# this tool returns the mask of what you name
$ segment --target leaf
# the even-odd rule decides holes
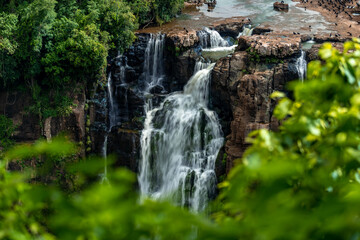
[[[272,93],[270,97],[273,99],[280,98],[284,98],[286,96],[285,93],[278,91],[276,91]]]
[[[293,103],[290,99],[286,98],[284,98],[280,100],[274,111],[274,114],[277,119],[282,120],[289,114],[291,108]]]

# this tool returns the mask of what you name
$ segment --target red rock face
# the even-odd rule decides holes
[[[228,172],[241,157],[249,145],[246,139],[249,133],[255,130],[262,129],[267,129],[276,130],[280,124],[272,115],[276,103],[269,96],[275,91],[284,91],[286,82],[299,78],[294,66],[297,54],[300,52],[300,38],[295,37],[289,38],[284,38],[276,36],[253,36],[251,37],[240,37],[238,51],[235,52],[232,57],[223,58],[218,61],[213,71],[212,80],[212,96],[214,108],[216,109],[222,122],[224,133],[227,135],[225,148],[226,158],[226,172]],[[250,46],[259,56],[258,61],[254,61],[253,55],[246,51]],[[269,59],[275,59],[276,63],[268,63]],[[228,121],[224,120],[228,117]]]
[[[296,60],[300,53],[301,49],[301,36],[278,36],[270,34],[268,35],[256,35],[249,37],[240,37],[237,51],[230,57],[222,58],[217,62],[212,74],[212,78],[211,95],[213,108],[217,111],[226,137],[226,142],[224,152],[222,157],[226,157],[226,172],[229,172],[232,167],[240,160],[249,144],[246,139],[250,132],[260,129],[268,129],[276,131],[281,123],[273,116],[273,111],[277,103],[269,97],[275,91],[282,91],[286,93],[291,97],[291,93],[286,92],[286,84],[290,81],[298,79],[298,75],[295,65]],[[318,52],[321,45],[316,43],[311,49],[305,51],[308,61],[314,60],[318,58]],[[333,46],[342,51],[342,39],[335,38],[331,40]],[[316,36],[316,41],[322,42],[322,39],[328,39],[324,36]],[[250,48],[253,53],[250,53]]]

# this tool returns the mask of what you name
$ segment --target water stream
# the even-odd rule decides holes
[[[108,182],[107,173],[107,157],[108,137],[113,127],[120,124],[122,120],[127,120],[128,110],[127,94],[125,78],[126,78],[125,73],[127,65],[126,58],[121,55],[117,57],[118,61],[117,62],[119,69],[119,76],[120,82],[117,86],[113,81],[111,72],[109,73],[107,83],[107,89],[106,93],[108,106],[108,124],[106,132],[104,136],[104,140],[102,150],[102,156],[104,160],[104,171],[101,177],[101,183]],[[117,99],[118,94],[119,96],[119,88],[125,89],[125,94],[121,94],[124,98],[123,106],[119,106]],[[120,117],[120,107],[123,113]]]
[[[306,77],[307,68],[306,55],[305,51],[301,50],[301,54],[299,58],[296,61],[296,67],[299,77],[299,79],[303,82]]]
[[[109,125],[106,132],[104,137],[104,141],[102,149],[102,156],[104,160],[104,171],[101,177],[101,182],[103,183],[108,182],[107,173],[107,153],[108,137],[109,133],[111,130],[112,126],[114,126],[116,122],[116,120],[117,104],[113,97],[112,78],[112,76],[110,72],[109,74],[107,84],[107,96],[108,106]]]
[[[170,94],[163,100],[159,107],[154,108],[146,107],[146,117],[141,137],[141,159],[138,179],[143,197],[151,197],[157,199],[167,199],[178,205],[188,207],[196,212],[204,210],[209,200],[215,197],[216,184],[215,163],[219,150],[223,144],[222,130],[215,113],[208,109],[209,95],[209,88],[211,72],[215,64],[198,61],[195,65],[194,74],[185,86],[183,91]],[[220,36],[218,32],[206,28],[199,32],[200,41],[202,48],[218,49],[222,52],[224,48],[230,48],[229,43]],[[158,83],[157,79],[151,78],[151,82]],[[146,72],[151,67],[145,67]],[[158,77],[162,78],[161,73]],[[153,56],[162,54],[153,54]]]
[[[141,136],[142,156],[139,180],[142,194],[155,198],[169,198],[175,203],[182,206],[187,206],[196,211],[200,211],[204,209],[208,200],[215,195],[216,176],[214,171],[217,154],[223,143],[221,128],[218,122],[216,114],[207,108],[210,76],[214,63],[205,68],[196,72],[185,87],[183,93],[177,93],[169,95],[159,107],[147,112],[144,129]]]
[[[165,38],[165,34],[159,34],[155,35],[151,34],[149,39],[145,53],[145,59],[142,78],[143,78],[144,89],[143,90],[148,93],[155,87],[159,87],[163,89],[162,83],[164,79],[165,75],[164,70],[164,56]]]
[[[217,31],[209,29],[210,28],[205,27],[203,30],[198,32],[199,40],[200,40],[200,44],[203,49],[209,48],[220,47],[228,47],[229,45],[229,43],[221,37],[219,33]]]
[[[251,27],[251,25],[247,27],[244,26],[243,29],[243,31],[239,33],[238,37],[236,38],[239,38],[241,36],[251,36],[253,32],[254,28]]]

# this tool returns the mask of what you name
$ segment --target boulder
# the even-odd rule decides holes
[[[182,30],[172,31],[167,34],[167,38],[170,43],[167,43],[174,46],[177,48],[188,48],[192,47],[199,42],[199,39],[195,30],[191,29],[186,29]]]
[[[235,38],[238,36],[240,32],[242,32],[244,26],[248,24],[252,24],[249,18],[241,17],[235,17],[233,18],[229,18],[222,20],[213,23],[211,27],[222,35],[226,35]]]
[[[279,11],[288,12],[289,8],[289,5],[282,2],[276,2],[273,4],[274,10]]]

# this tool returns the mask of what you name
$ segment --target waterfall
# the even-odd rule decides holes
[[[211,72],[215,64],[211,64],[206,68],[196,72],[185,86],[183,93],[176,93],[168,96],[159,107],[147,112],[144,129],[141,136],[141,159],[139,181],[142,194],[153,198],[170,199],[178,205],[187,206],[195,211],[203,211],[209,199],[214,196],[216,183],[215,166],[216,157],[223,143],[222,132],[216,114],[207,108]],[[199,63],[196,67],[200,69],[206,66]]]
[[[145,105],[146,117],[141,137],[141,155],[138,179],[142,196],[158,199],[167,199],[178,205],[187,207],[197,212],[202,211],[206,208],[208,201],[215,196],[216,185],[215,162],[219,151],[223,144],[222,131],[215,112],[208,110],[210,77],[215,64],[209,62],[205,64],[204,59],[195,63],[194,74],[185,86],[183,91],[170,94],[164,99],[158,107],[153,108],[149,100]],[[160,84],[164,76],[162,52],[155,52],[164,50],[164,35],[151,36],[147,47],[145,57],[144,73],[146,82],[145,95],[151,95],[151,87]],[[218,32],[206,28],[198,33],[203,51],[209,50],[224,51],[231,47],[229,43],[221,37]]]
[[[239,33],[240,34],[236,37],[238,38],[242,36],[251,36],[253,32],[254,28],[251,28],[251,24],[248,28],[244,26],[243,31]]]
[[[118,90],[118,86],[115,86],[115,92],[114,87],[111,71],[108,76],[107,85],[107,91],[106,93],[108,105],[108,116],[109,120],[106,132],[104,136],[104,140],[102,150],[102,156],[104,160],[104,171],[101,178],[102,178],[101,183],[108,182],[107,175],[107,153],[108,137],[110,132],[112,128],[120,123],[119,110],[119,105],[117,101],[115,96],[119,95]],[[119,72],[120,86],[126,86],[125,80],[126,76],[125,75],[127,64],[127,58],[121,55],[117,57],[117,61],[118,59],[117,65],[119,68]],[[127,110],[127,96],[125,93],[125,107]]]
[[[209,67],[210,63],[203,62],[201,59],[199,62],[198,60],[195,64],[194,71],[194,73],[196,73],[201,70],[206,68]]]
[[[302,82],[303,82],[306,76],[307,68],[306,55],[305,51],[301,50],[301,54],[299,58],[296,61],[296,68],[298,72],[299,78]]]
[[[147,45],[145,52],[145,58],[142,79],[143,77],[144,85],[145,85],[143,90],[146,92],[150,92],[153,88],[158,87],[162,88],[163,91],[162,82],[165,76],[164,71],[164,53],[165,39],[165,35],[161,34],[153,35],[151,34],[150,38]]]
[[[101,183],[108,183],[107,172],[107,152],[108,136],[108,131],[105,135],[104,140],[102,151],[102,156],[104,160],[104,171],[101,177]]]
[[[115,125],[117,121],[117,109],[118,109],[116,100],[114,102],[112,82],[112,76],[110,72],[109,74],[107,84],[107,95],[109,106],[108,111],[109,121],[109,125],[110,125],[109,129],[110,131],[111,127]]]
[[[206,48],[211,47],[209,48],[220,47],[228,47],[229,45],[229,43],[221,37],[219,33],[218,32],[214,30],[210,30],[209,28],[205,27],[204,29],[198,32],[198,36],[200,41],[200,44],[203,49]]]

